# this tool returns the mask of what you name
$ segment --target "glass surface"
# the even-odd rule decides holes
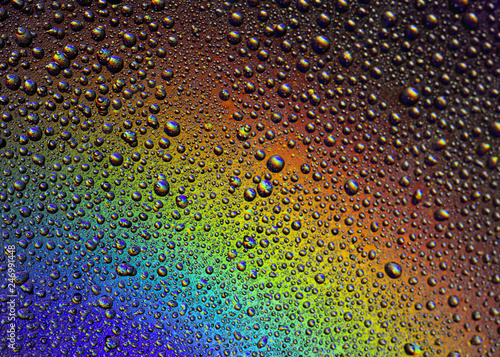
[[[357,356],[500,357],[500,212],[499,167],[500,119],[499,6],[497,1],[253,0],[237,1],[1,0],[0,11],[0,356],[83,356],[242,356],[338,357]]]

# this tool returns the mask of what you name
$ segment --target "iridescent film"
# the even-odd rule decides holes
[[[0,356],[57,357],[61,356],[256,357],[404,357],[500,357],[500,172],[498,162],[500,138],[500,10],[497,0],[244,0],[238,1],[0,0]]]

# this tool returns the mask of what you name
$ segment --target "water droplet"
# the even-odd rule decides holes
[[[385,265],[384,269],[386,273],[390,278],[395,279],[399,278],[402,274],[402,269],[400,265],[394,262],[390,262]]]

